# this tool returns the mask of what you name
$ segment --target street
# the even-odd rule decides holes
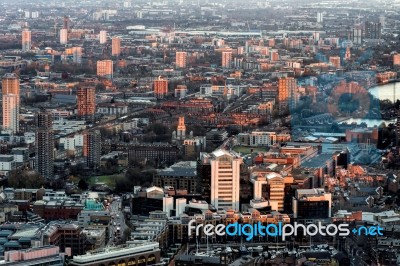
[[[111,221],[109,233],[109,241],[107,245],[108,246],[117,244],[119,240],[121,240],[124,231],[127,227],[125,220],[124,215],[121,209],[121,198],[120,200],[119,198],[112,201],[109,206],[110,213],[111,217]],[[117,231],[118,227],[119,229],[119,234]]]

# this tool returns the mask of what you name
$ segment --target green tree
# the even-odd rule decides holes
[[[96,91],[98,92],[106,90],[106,86],[102,83],[98,83],[95,87]]]
[[[123,242],[125,242],[129,240],[131,235],[132,230],[130,228],[126,228],[123,232]]]
[[[165,125],[158,123],[157,123],[152,126],[152,131],[157,135],[163,135],[167,134],[168,130],[168,129]]]
[[[23,170],[19,169],[18,170],[12,171],[8,179],[8,185],[15,188],[41,188],[45,183],[45,179],[36,172],[27,170]]]
[[[83,179],[80,179],[78,183],[78,187],[82,190],[87,190],[89,187],[88,183]]]

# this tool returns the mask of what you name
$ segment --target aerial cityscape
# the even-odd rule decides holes
[[[400,265],[400,0],[343,1],[247,0],[60,0],[0,0],[0,266],[143,266],[150,265],[189,266],[193,265],[270,266],[370,266]]]

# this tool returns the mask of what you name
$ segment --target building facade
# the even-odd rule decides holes
[[[158,243],[150,242],[129,246],[119,246],[115,247],[107,248],[107,250],[101,250],[84,255],[80,256],[74,256],[72,260],[69,265],[74,266],[93,266],[114,265],[118,265],[141,266],[158,264],[160,261],[160,249]]]
[[[298,189],[293,200],[293,217],[299,219],[326,219],[331,217],[332,195],[329,193],[324,192],[324,189],[319,188],[317,189]]]
[[[60,32],[60,44],[67,44],[68,42],[68,30],[66,29],[61,29]]]
[[[121,39],[119,37],[116,37],[112,38],[112,56],[119,56],[121,52],[121,47],[120,49],[121,43]]]
[[[107,31],[102,30],[101,32],[100,30],[99,36],[99,40],[100,44],[105,44],[107,41]]]
[[[176,67],[179,68],[185,68],[187,63],[187,53],[185,52],[179,51],[181,52],[176,52]]]
[[[90,117],[94,115],[96,110],[96,105],[95,88],[93,87],[79,87],[77,91],[77,113],[79,117]]]
[[[26,29],[22,31],[22,51],[30,51],[31,49],[31,31],[30,31]]]
[[[163,145],[143,144],[141,145],[133,145],[129,147],[128,154],[128,160],[132,162],[138,160],[148,160],[155,161],[159,163],[163,162],[172,163],[176,161],[179,150],[177,146],[167,144]]]
[[[37,130],[36,133],[36,156],[35,167],[37,172],[42,176],[47,179],[53,178],[54,174],[54,135],[52,125],[53,118],[51,112],[42,111],[37,114],[36,119]]]
[[[221,66],[224,68],[231,68],[232,62],[232,52],[230,51],[225,51],[223,52],[222,53],[222,62]]]
[[[231,209],[239,211],[240,209],[239,202],[240,194],[240,166],[242,163],[242,158],[238,154],[220,149],[211,153],[212,157],[211,161],[211,203],[218,209]]]
[[[19,111],[18,96],[14,94],[5,94],[7,95],[3,95],[2,100],[3,99],[2,105],[3,115],[3,129],[9,131],[14,134],[18,132],[19,130]]]
[[[20,96],[20,83],[19,78],[16,74],[12,73],[7,73],[9,74],[4,75],[2,79],[2,95],[3,105],[2,105],[3,129],[7,129],[16,134],[19,130],[19,118]]]
[[[290,107],[294,105],[295,101],[295,93],[297,86],[297,82],[295,78],[291,77],[287,77],[285,78],[281,78],[279,79],[278,88],[278,96],[279,110],[281,111]]]
[[[90,131],[85,133],[84,136],[84,141],[83,154],[86,159],[86,164],[89,168],[93,169],[97,169],[100,165],[101,153],[101,138],[100,131],[98,130],[93,130],[95,131]]]
[[[167,95],[168,91],[168,81],[165,77],[159,76],[153,83],[153,89],[155,97],[161,99],[165,97]]]
[[[113,61],[111,60],[99,60],[101,61],[97,61],[97,75],[101,77],[106,77],[104,78],[112,79],[113,77]]]

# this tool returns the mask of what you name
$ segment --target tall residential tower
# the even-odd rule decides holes
[[[31,49],[31,31],[24,29],[22,32],[22,51],[30,51]]]
[[[36,124],[37,128],[36,135],[36,157],[35,168],[38,173],[42,176],[47,179],[52,179],[54,175],[54,135],[52,126],[52,122],[53,118],[51,113],[46,111],[40,111],[36,116]]]
[[[4,130],[9,130],[13,133],[17,133],[19,130],[19,118],[20,96],[20,85],[19,78],[15,73],[10,73],[5,75],[2,79],[2,125]]]
[[[79,87],[77,91],[77,112],[78,116],[82,118],[84,117],[88,118],[94,116],[96,109],[96,103],[95,88],[93,87]]]

